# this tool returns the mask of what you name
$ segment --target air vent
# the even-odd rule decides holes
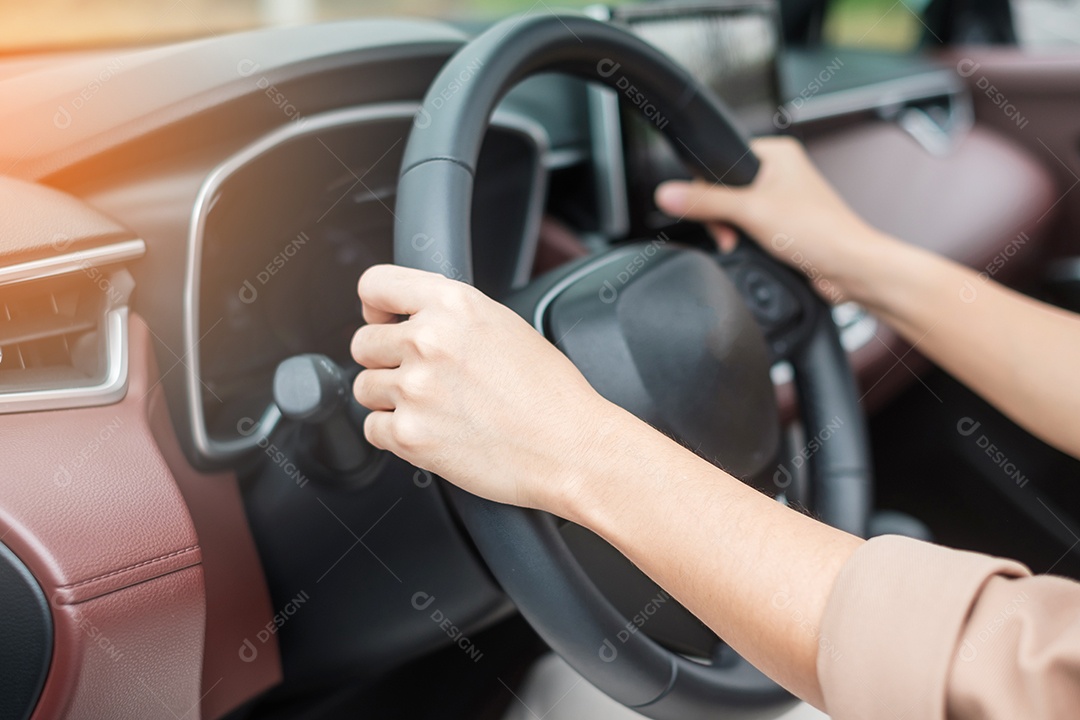
[[[102,359],[92,349],[99,346],[105,299],[103,290],[95,286],[88,277],[58,277],[8,288],[0,302],[0,392],[19,385],[36,385],[62,381],[92,381],[99,373]]]
[[[105,254],[97,258],[105,265],[92,264],[80,253],[35,263],[0,268],[0,413],[6,413],[103,404],[121,399],[126,389],[127,375],[126,348],[127,303],[134,284],[131,274],[114,262],[116,256]],[[145,247],[138,241],[139,251]]]

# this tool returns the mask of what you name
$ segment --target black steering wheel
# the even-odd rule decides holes
[[[798,276],[746,241],[721,263],[715,255],[673,245],[663,236],[582,260],[540,279],[507,302],[564,350],[598,391],[738,476],[786,487],[793,465],[806,465],[810,480],[809,509],[827,523],[863,535],[870,507],[868,444],[851,371],[827,307]],[[395,262],[472,282],[470,212],[475,168],[490,116],[505,93],[525,77],[540,72],[564,72],[626,92],[637,107],[645,106],[687,164],[703,178],[738,186],[753,181],[759,162],[717,98],[661,52],[622,29],[576,14],[512,17],[494,26],[461,49],[443,68],[428,92],[405,151],[396,203]],[[545,513],[496,504],[449,487],[450,497],[482,557],[524,617],[557,653],[594,685],[619,702],[657,720],[761,714],[762,708],[793,701],[785,692],[738,657],[691,658],[660,645],[620,612],[585,572],[566,543],[558,520]],[[769,368],[781,358],[793,366],[806,445],[780,464],[781,431]]]

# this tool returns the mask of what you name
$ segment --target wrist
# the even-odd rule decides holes
[[[848,247],[842,252],[837,254],[835,261],[828,269],[827,278],[835,287],[844,300],[858,303],[870,309],[880,309],[884,299],[883,291],[885,282],[897,276],[897,268],[904,260],[905,251],[909,246],[871,227],[867,227],[863,230],[849,235]]]
[[[598,511],[606,505],[612,486],[628,473],[623,466],[628,457],[636,456],[642,448],[642,429],[655,433],[653,429],[625,410],[597,395],[596,403],[580,410],[579,417],[586,418],[586,422],[578,427],[578,433],[567,452],[561,452],[553,459],[554,475],[541,491],[540,509],[590,528]]]

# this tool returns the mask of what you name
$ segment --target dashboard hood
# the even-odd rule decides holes
[[[434,21],[383,19],[351,21],[255,31],[148,49],[81,53],[48,61],[30,72],[0,81],[0,172],[27,180],[39,180],[149,134],[250,96],[266,95],[269,89],[307,76],[355,66],[361,61],[430,56],[444,59],[464,43],[466,36],[452,27]],[[280,109],[264,98],[274,113],[271,119],[280,121]],[[302,94],[290,93],[290,99],[300,106]],[[298,108],[298,112],[316,111],[320,108]]]

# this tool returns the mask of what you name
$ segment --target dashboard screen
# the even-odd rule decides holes
[[[612,20],[622,24],[681,64],[698,80],[722,99],[743,131],[753,136],[774,132],[773,117],[781,103],[778,64],[781,42],[778,12],[774,2],[763,0],[756,2],[735,2],[716,0],[712,2],[670,3],[666,2],[615,7],[612,11]],[[688,176],[685,168],[667,141],[651,123],[624,105],[620,113],[625,155],[632,228],[638,232],[652,231],[666,223],[651,201],[654,187],[664,180]]]

